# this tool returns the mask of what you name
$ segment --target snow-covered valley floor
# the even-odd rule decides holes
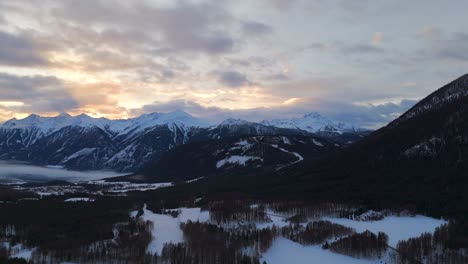
[[[266,252],[262,254],[260,259],[270,264],[281,264],[286,263],[291,264],[314,263],[326,264],[328,263],[363,264],[392,263],[391,258],[394,250],[388,250],[381,258],[369,259],[359,259],[335,253],[329,250],[322,249],[321,245],[302,245],[281,236],[274,240],[272,245]],[[394,248],[398,241],[419,236],[426,232],[432,233],[438,227],[446,223],[446,221],[419,215],[414,216],[389,216],[377,221],[362,221],[331,217],[325,217],[315,220],[325,220],[355,229],[356,232],[362,232],[368,230],[375,233],[384,232],[389,236],[389,245]],[[147,249],[147,252],[160,254],[163,248],[165,243],[180,243],[184,242],[184,235],[179,225],[188,221],[210,223],[226,228],[235,228],[236,224],[245,226],[246,222],[238,223],[216,223],[210,219],[210,215],[208,211],[203,211],[199,208],[178,208],[172,210],[178,210],[180,213],[176,218],[166,214],[157,214],[145,208],[142,217],[143,220],[153,222],[154,227],[152,231],[153,238]],[[254,223],[257,229],[276,227],[283,227],[290,224],[285,218],[277,214],[272,214],[272,210],[267,210],[270,220],[269,222],[258,222]],[[136,216],[136,210],[130,214]]]

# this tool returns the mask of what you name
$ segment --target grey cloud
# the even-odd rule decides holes
[[[237,87],[249,84],[250,83],[246,76],[236,71],[226,71],[222,72],[216,72],[217,76],[218,76],[218,80],[220,83],[229,87]]]
[[[434,50],[435,56],[439,59],[446,59],[458,61],[464,61],[464,62],[468,61],[468,33],[459,32],[451,35],[450,38],[443,39],[436,41]]]
[[[155,51],[160,53],[188,51],[211,53],[222,53],[232,51],[235,41],[229,32],[224,31],[226,27],[232,19],[219,2],[197,4],[181,1],[170,7],[164,7],[141,3],[126,5],[116,2],[110,7],[101,1],[68,1],[64,1],[62,5],[54,10],[53,14],[66,21],[71,20],[82,26],[98,25],[105,28],[118,24],[127,30],[140,30],[144,29],[150,34],[158,36],[158,40],[150,43]]]
[[[299,50],[301,51],[310,50],[314,50],[322,52],[337,52],[341,53],[345,55],[355,54],[360,55],[358,54],[377,53],[381,53],[385,51],[383,48],[368,44],[358,43],[345,43],[341,41],[333,41],[335,42],[323,43],[313,43]]]
[[[282,81],[286,81],[290,80],[290,77],[287,75],[283,73],[279,73],[271,75],[266,79],[273,80]]]
[[[344,46],[341,48],[341,52],[345,54],[352,54],[359,53],[357,54],[370,53],[380,53],[384,51],[384,49],[382,48],[371,45],[365,44],[353,44],[355,45]]]
[[[16,101],[23,102],[24,106],[14,108],[21,112],[48,112],[55,111],[59,112],[74,108],[79,106],[79,104],[71,95],[61,82],[61,81],[54,77],[48,76],[19,76],[2,73],[0,73],[0,97],[2,101]]]
[[[0,41],[1,45],[0,52],[0,64],[6,65],[21,66],[31,66],[44,65],[48,62],[40,56],[36,47],[32,40],[28,38],[24,35],[16,35],[5,32],[0,31]]]
[[[388,103],[376,105],[371,105],[363,106],[351,105],[347,104],[339,106],[340,111],[330,113],[330,116],[337,120],[350,122],[364,127],[373,128],[377,128],[382,126],[392,121],[401,115],[418,102],[419,101],[413,100],[409,100],[405,99],[398,103]]]
[[[270,2],[272,6],[276,9],[280,11],[284,11],[290,9],[295,3],[296,5],[297,0],[265,0],[269,2]]]
[[[244,22],[242,26],[243,32],[248,35],[257,36],[271,33],[274,30],[268,25],[260,22],[252,21],[246,21],[248,22]]]
[[[246,58],[228,58],[227,60],[230,64],[231,66],[252,67],[250,66],[257,68],[266,68],[271,65],[275,64],[275,59],[266,57],[256,56],[250,56]]]

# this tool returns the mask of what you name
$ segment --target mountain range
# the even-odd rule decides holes
[[[61,166],[68,169],[83,170],[94,170],[107,169],[125,172],[132,172],[143,168],[146,163],[157,160],[165,153],[177,146],[193,142],[212,140],[217,140],[230,137],[249,136],[315,136],[320,135],[341,144],[348,144],[361,139],[366,132],[361,130],[355,129],[351,126],[329,120],[316,113],[310,114],[298,119],[256,123],[238,119],[227,119],[216,125],[190,115],[182,110],[166,113],[155,113],[145,114],[138,117],[124,120],[112,120],[104,118],[93,118],[84,114],[74,116],[64,113],[54,117],[43,117],[33,114],[23,119],[11,119],[0,126],[0,160],[17,160],[30,162],[35,164]]]

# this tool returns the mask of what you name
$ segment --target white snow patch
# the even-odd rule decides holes
[[[341,263],[352,264],[369,264],[380,263],[376,260],[371,260],[359,259],[339,254],[334,253],[328,250],[324,250],[319,246],[304,246],[282,237],[275,240],[270,248],[262,255],[261,262],[265,261],[269,264],[282,264],[286,263],[291,264],[306,264],[310,263],[331,264]]]
[[[74,198],[70,198],[63,201],[65,202],[94,202],[95,200],[95,199],[84,197],[78,197]]]
[[[358,221],[342,218],[323,218],[325,220],[345,226],[353,228],[358,232],[363,232],[368,230],[374,233],[383,232],[389,236],[389,245],[396,248],[398,241],[405,240],[412,238],[417,237],[426,232],[433,233],[437,227],[447,223],[447,221],[432,218],[420,215],[413,216],[415,217],[406,216],[402,217],[394,216],[390,216],[378,221]]]
[[[28,261],[31,259],[33,251],[36,249],[34,248],[27,248],[25,247],[21,244],[16,244],[16,245],[11,247],[11,254],[10,258],[22,258]]]
[[[209,212],[203,211],[199,208],[179,208],[173,210],[180,210],[180,213],[176,219],[169,215],[160,214],[156,214],[144,207],[144,213],[141,217],[146,221],[151,221],[153,224],[152,234],[153,238],[146,251],[152,254],[156,253],[161,254],[165,243],[179,243],[184,242],[182,230],[180,228],[180,223],[184,223],[190,220],[191,221],[207,222],[209,219]],[[133,211],[130,215],[136,215]]]
[[[186,183],[190,183],[198,181],[203,179],[205,177],[201,177],[197,178],[186,181]]]
[[[240,165],[245,166],[248,161],[255,160],[263,161],[263,159],[258,157],[252,156],[242,156],[234,155],[224,159],[217,162],[216,166],[218,169],[222,167],[227,164],[236,164]]]
[[[322,143],[319,141],[315,139],[312,139],[313,143],[318,146],[323,147],[324,146],[323,143]]]
[[[97,149],[95,148],[84,148],[67,157],[62,160],[62,163],[65,163],[70,160],[77,158],[81,156],[86,156],[91,154]]]
[[[248,141],[246,140],[240,140],[240,141],[235,144],[237,145],[244,146],[249,145]]]

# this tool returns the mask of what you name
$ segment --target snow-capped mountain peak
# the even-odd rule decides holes
[[[69,126],[75,126],[87,128],[93,127],[97,127],[104,130],[108,130],[119,133],[119,132],[132,130],[134,129],[139,131],[154,126],[168,124],[175,124],[186,127],[204,127],[208,125],[205,122],[182,111],[173,111],[175,112],[163,113],[155,113],[145,114],[138,117],[125,120],[110,120],[106,118],[94,118],[85,114],[81,114],[76,116],[72,116],[67,113],[62,113],[54,117],[42,117],[35,114],[32,114],[25,118],[19,120],[15,118],[5,122],[1,127],[7,129],[18,129],[35,128],[45,135],[50,134],[63,128]]]
[[[155,126],[162,125],[176,125],[180,127],[205,127],[209,125],[206,122],[187,113],[180,110],[166,113],[154,113],[144,114],[138,117],[130,119],[124,120],[117,120],[111,123],[110,129],[119,133],[131,131],[136,132],[144,130]]]
[[[244,125],[249,124],[251,123],[245,120],[233,118],[229,118],[221,122],[218,126],[225,126],[240,125]]]
[[[315,133],[333,133],[340,134],[344,132],[348,132],[357,131],[353,125],[346,124],[342,122],[337,122],[322,116],[320,113],[314,112],[305,114],[299,118],[283,119],[265,120],[261,122],[262,124],[272,126],[283,128],[299,129],[310,132]]]
[[[95,127],[103,128],[109,124],[110,120],[106,119],[101,119],[93,118],[87,115],[83,114],[74,117],[66,113],[62,113],[58,115],[53,117],[42,117],[35,114],[32,114],[27,117],[23,119],[12,119],[4,123],[0,128],[13,129],[37,129],[41,134],[46,135],[50,134],[63,128],[69,126],[77,126],[86,128]]]

